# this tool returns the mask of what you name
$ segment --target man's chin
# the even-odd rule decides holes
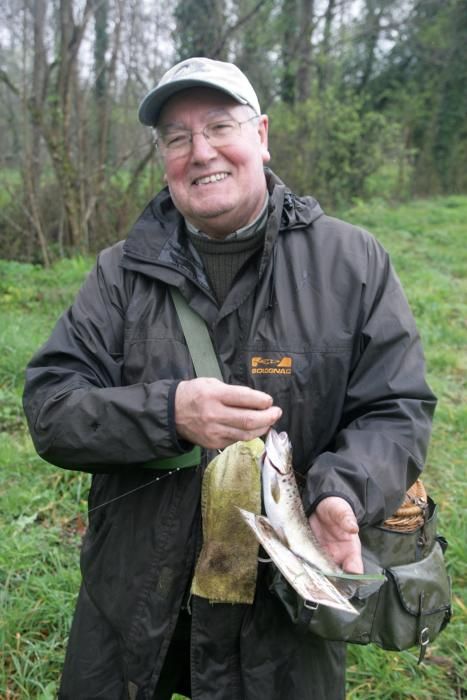
[[[185,217],[197,228],[208,235],[217,236],[215,235],[223,236],[227,235],[237,229],[240,226],[235,226],[229,209],[214,209],[205,210],[192,217]]]

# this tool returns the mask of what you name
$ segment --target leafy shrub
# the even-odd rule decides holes
[[[363,100],[355,95],[337,95],[332,88],[319,95],[293,107],[280,102],[271,109],[270,147],[272,158],[272,166],[291,188],[301,194],[314,194],[323,203],[330,206],[342,206],[363,195],[369,178],[380,170],[384,164],[397,162],[402,152],[398,145],[401,141],[399,125],[388,121],[382,114],[364,109]],[[397,186],[393,181],[388,191],[383,179],[379,185],[379,196],[392,197]]]
[[[49,256],[52,261],[80,252],[85,254],[97,251],[125,237],[135,219],[145,204],[163,185],[160,164],[156,162],[145,168],[134,181],[129,171],[122,168],[107,178],[85,225],[83,221],[82,244],[79,251],[72,249],[69,231],[63,205],[61,187],[49,173],[45,175],[38,197],[37,206]],[[30,205],[25,196],[25,189],[19,177],[10,176],[7,196],[0,197],[0,258],[41,264],[43,261],[37,235],[31,221]],[[4,174],[0,172],[0,183]]]

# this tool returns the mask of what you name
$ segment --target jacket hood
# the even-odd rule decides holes
[[[299,196],[293,193],[281,180],[274,172],[267,168],[265,168],[268,190],[271,198],[276,188],[282,188],[284,192],[280,229],[301,228],[308,226],[324,214],[323,210],[317,200],[311,196]]]
[[[164,187],[147,205],[133,226],[123,246],[123,252],[131,257],[136,257],[146,260],[154,260],[158,259],[165,245],[175,232],[182,229],[184,225],[183,217],[175,207],[172,201],[168,187]]]

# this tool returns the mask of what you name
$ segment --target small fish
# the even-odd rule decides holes
[[[328,576],[344,573],[319,544],[312,532],[304,511],[292,465],[292,447],[286,432],[278,433],[272,429],[268,433],[266,440],[262,463],[262,487],[265,510],[270,523],[284,544],[296,555]]]
[[[279,434],[271,428],[267,436],[262,461],[262,487],[264,503],[267,517],[250,514],[241,511],[243,517],[273,561],[292,586],[304,599],[357,614],[356,609],[346,600],[353,595],[360,584],[379,580],[384,581],[384,576],[347,574],[339,567],[322,547],[312,532],[304,511],[292,465],[292,446],[285,431]]]

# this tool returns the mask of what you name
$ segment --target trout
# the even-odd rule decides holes
[[[262,487],[265,510],[270,523],[281,540],[291,551],[310,565],[317,569],[327,576],[343,576],[344,572],[318,542],[312,531],[304,511],[292,465],[292,448],[286,432],[278,433],[273,429],[268,432],[262,462]]]
[[[347,599],[353,595],[359,585],[378,580],[384,581],[384,575],[359,575],[346,573],[338,566],[320,544],[312,532],[304,511],[292,465],[292,446],[285,432],[277,433],[274,429],[270,429],[266,439],[264,452],[261,458],[262,487],[264,504],[267,517],[250,513],[239,509],[243,517],[273,561],[292,586],[305,600],[334,607],[357,615],[356,610]]]

